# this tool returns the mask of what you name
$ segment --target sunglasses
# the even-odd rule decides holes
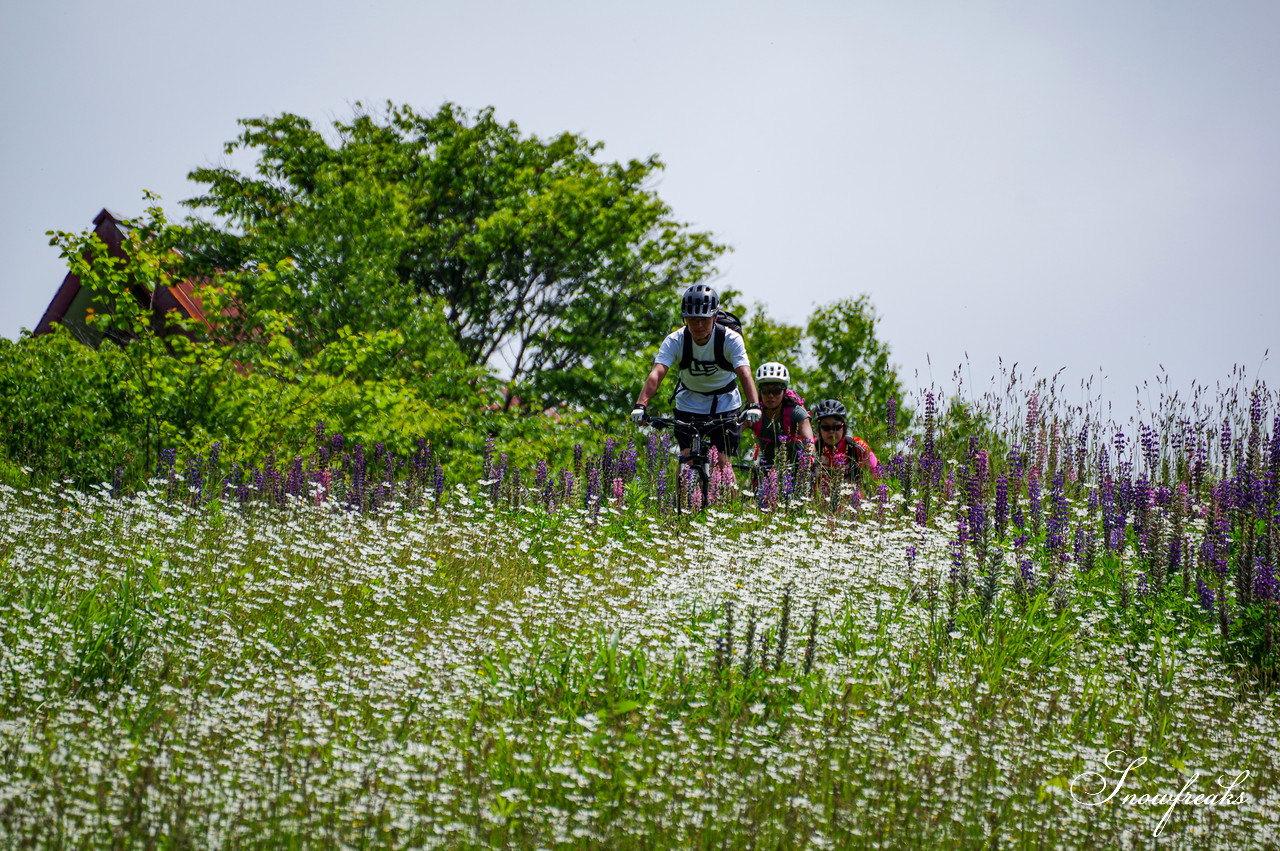
[[[820,426],[820,430],[824,432],[833,432],[842,430],[845,428],[844,424],[826,425],[825,424]]]
[[[763,386],[759,388],[761,395],[772,395],[784,393],[784,389],[780,386]]]

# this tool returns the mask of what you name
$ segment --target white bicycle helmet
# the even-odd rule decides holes
[[[785,366],[778,362],[767,362],[760,365],[756,371],[755,378],[757,385],[764,383],[781,383],[784,389],[789,386],[789,372]]]
[[[712,317],[716,316],[719,304],[716,290],[709,285],[700,283],[692,285],[687,288],[682,298],[682,317]]]

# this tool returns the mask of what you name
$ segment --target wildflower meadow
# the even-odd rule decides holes
[[[621,427],[599,449],[516,467],[500,444],[477,445],[482,477],[450,478],[450,462],[424,443],[404,458],[316,428],[313,443],[294,457],[226,466],[216,445],[197,457],[166,453],[146,487],[76,482],[0,485],[0,847],[14,848],[1244,848],[1280,847],[1280,650],[1280,398],[1239,375],[1233,385],[1162,398],[1120,426],[1048,381],[1017,381],[981,397],[929,390],[907,401],[915,417],[906,431],[886,412],[879,478],[841,486],[805,466],[713,482],[709,505],[675,510],[681,477],[665,436]]]

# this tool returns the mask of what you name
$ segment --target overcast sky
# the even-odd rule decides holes
[[[89,2],[0,0],[2,155],[0,336],[34,327],[65,273],[44,231],[82,230],[103,206],[128,217],[141,213],[143,189],[159,192],[172,216],[197,187],[185,179],[191,168],[218,161],[240,118],[295,111],[322,125],[351,116],[351,103],[402,102],[429,113],[448,99],[472,110],[485,106],[539,136],[569,130],[605,144],[604,157],[620,160],[657,153],[668,165],[656,189],[678,217],[730,244],[719,282],[765,302],[775,317],[801,323],[815,305],[866,292],[882,316],[881,331],[908,386],[951,385],[951,373],[966,357],[973,383],[984,389],[1000,358],[1043,376],[1061,370],[1068,388],[1093,375],[1095,391],[1124,404],[1163,367],[1176,386],[1225,380],[1236,364],[1269,381],[1277,369],[1264,359],[1280,316],[1280,3],[1268,2],[972,2],[800,0],[793,2],[362,2]]]

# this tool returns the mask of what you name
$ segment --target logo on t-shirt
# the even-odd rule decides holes
[[[714,374],[720,370],[719,366],[713,361],[704,361],[694,360],[691,364],[689,370],[690,374],[696,376],[708,376]]]

